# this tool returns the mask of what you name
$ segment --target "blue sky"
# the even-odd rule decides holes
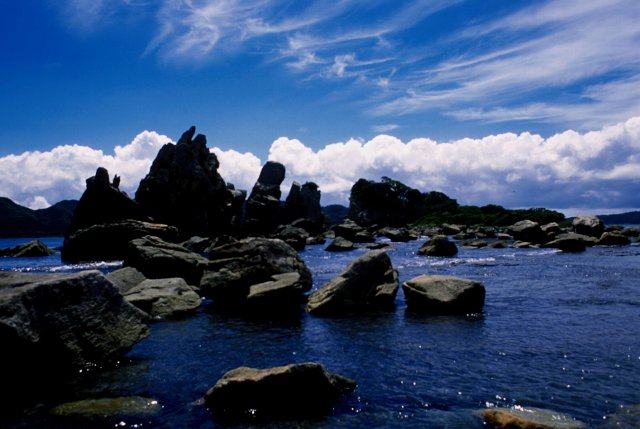
[[[249,188],[263,162],[272,158],[287,164],[290,180],[317,180],[327,202],[345,201],[353,175],[398,177],[424,190],[443,190],[462,203],[619,210],[640,207],[638,144],[640,104],[640,3],[636,0],[547,1],[465,0],[396,1],[160,0],[23,0],[0,3],[0,166],[0,181],[4,194],[32,207],[44,206],[62,198],[78,198],[86,175],[100,163],[129,174],[128,187],[132,193],[162,141],[174,140],[191,125],[196,125],[221,159],[222,168],[233,181]],[[338,165],[345,155],[355,162],[329,174],[322,162]],[[119,158],[116,147],[123,153],[136,153],[135,158]],[[50,177],[39,171],[45,166],[52,171]],[[65,165],[71,159],[84,168]]]

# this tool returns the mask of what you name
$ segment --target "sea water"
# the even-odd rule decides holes
[[[240,366],[263,367],[314,361],[359,383],[353,394],[339,402],[329,417],[305,422],[274,423],[266,427],[335,428],[483,428],[477,411],[487,407],[521,405],[548,409],[570,415],[594,428],[639,426],[640,417],[616,427],[614,419],[640,404],[640,245],[590,248],[576,255],[549,249],[461,249],[455,258],[422,257],[415,254],[425,238],[407,243],[391,243],[390,257],[402,281],[424,274],[452,275],[481,281],[486,286],[486,302],[483,314],[464,316],[424,316],[408,312],[400,289],[393,311],[334,318],[317,318],[302,311],[298,317],[274,321],[256,320],[217,311],[208,301],[190,318],[152,323],[151,333],[114,367],[86,369],[63,383],[33,393],[33,403],[15,415],[0,417],[1,428],[78,428],[82,427],[165,428],[217,428],[222,426],[198,401],[226,371]],[[137,395],[154,399],[163,406],[159,416],[85,422],[50,417],[48,411],[55,405],[74,400]],[[366,250],[330,254],[320,246],[309,246],[301,255],[312,272],[315,289],[325,283]],[[116,269],[120,263],[64,265],[56,255],[45,258],[0,259],[1,270],[64,272],[95,268],[105,271]],[[44,241],[54,247],[61,244],[61,238]],[[0,248],[17,244],[0,239]]]

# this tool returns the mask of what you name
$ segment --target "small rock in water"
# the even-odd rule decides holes
[[[39,240],[34,240],[27,243],[4,249],[0,249],[0,257],[40,257],[53,255],[55,252]]]
[[[49,413],[56,416],[65,417],[103,418],[110,417],[129,417],[157,415],[162,408],[158,401],[153,399],[136,396],[127,397],[92,399],[83,400],[62,404],[52,409]]]
[[[481,282],[451,276],[433,275],[423,275],[410,279],[402,284],[404,294],[407,305],[410,309],[430,314],[460,314],[481,312],[484,304],[485,296],[485,288]]]
[[[495,428],[514,429],[575,429],[586,428],[583,423],[569,416],[558,413],[554,411],[529,407],[515,406],[508,408],[493,408],[482,411],[482,415],[484,419],[485,423]]]

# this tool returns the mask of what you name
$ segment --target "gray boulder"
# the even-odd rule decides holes
[[[437,235],[432,238],[428,240],[420,247],[418,251],[418,255],[425,256],[438,256],[449,257],[454,256],[458,253],[458,249],[455,243],[448,240],[447,236],[441,235]]]
[[[178,232],[176,228],[171,226],[128,219],[111,223],[97,224],[76,231],[65,238],[61,252],[61,260],[71,262],[90,261],[123,260],[126,254],[130,241],[149,235],[156,236],[166,241],[176,241],[178,237]]]
[[[34,240],[27,243],[18,245],[10,248],[0,249],[0,257],[40,257],[49,256],[55,254],[55,251],[46,246],[42,241],[38,240]]]
[[[195,235],[206,236],[215,236],[228,230],[232,215],[231,208],[234,198],[223,179],[218,172],[219,162],[216,156],[207,147],[206,137],[200,133],[194,137],[196,130],[194,126],[182,134],[177,144],[167,143],[159,151],[147,175],[142,179],[136,192],[136,200],[145,211],[155,222],[168,224],[177,227],[182,237],[187,238]]]
[[[335,252],[349,251],[355,249],[354,243],[340,236],[334,238],[330,244],[325,248],[326,251]]]
[[[285,225],[277,228],[273,235],[274,238],[278,238],[284,241],[296,250],[300,251],[304,250],[309,235],[306,230],[296,227],[289,225]]]
[[[328,414],[339,397],[350,393],[357,387],[355,382],[341,375],[327,372],[322,365],[315,363],[303,363],[265,369],[240,367],[226,373],[205,395],[205,404],[217,417],[223,419],[261,421],[276,419],[305,419]]]
[[[403,283],[402,287],[407,305],[409,309],[430,314],[464,314],[481,312],[484,305],[485,295],[485,288],[481,282],[456,277],[436,275],[421,275]]]
[[[86,271],[78,273],[61,275],[38,275],[10,272],[0,272],[0,343],[4,349],[0,356],[4,370],[23,367],[30,370],[32,365],[62,368],[73,368],[82,367],[88,363],[100,363],[121,357],[135,344],[148,335],[147,316],[124,299],[115,286],[98,271]]]
[[[547,236],[538,223],[530,220],[522,220],[507,228],[508,232],[515,240],[538,244],[543,243],[547,241]]]
[[[615,246],[625,246],[631,244],[631,240],[626,236],[619,232],[615,232],[604,232],[598,240],[596,244],[598,245]]]
[[[393,307],[399,286],[397,272],[392,265],[390,258],[384,250],[373,250],[356,259],[336,277],[312,293],[308,298],[307,309],[312,315],[327,316],[339,315],[359,311],[386,309]]]
[[[151,279],[181,277],[190,285],[198,285],[204,270],[209,262],[206,258],[177,244],[167,242],[157,237],[147,236],[131,241],[127,249],[123,264],[137,269],[146,277]]]
[[[181,278],[167,278],[163,279],[147,279],[127,291],[124,295],[125,299],[151,316],[156,319],[160,319],[180,316],[195,311],[200,305],[201,301],[199,295]]]
[[[298,308],[303,299],[301,292],[306,286],[300,284],[301,278],[300,273],[296,272],[289,272],[291,273],[276,274],[272,276],[270,280],[262,283],[251,285],[249,289],[249,293],[246,299],[248,307],[258,311],[269,311],[272,309],[282,309],[288,307],[292,309]]]
[[[131,289],[146,280],[146,277],[138,270],[132,267],[125,267],[111,272],[106,275],[107,279],[113,283],[123,295]]]
[[[605,227],[603,222],[599,218],[595,216],[576,216],[572,222],[573,231],[576,233],[597,238],[601,236],[604,231]]]
[[[299,304],[303,294],[311,288],[311,274],[304,262],[293,248],[280,239],[255,238],[238,240],[212,249],[209,254],[210,261],[207,270],[202,277],[200,284],[201,294],[210,297],[218,304],[230,306],[238,305],[244,306],[251,291],[252,286],[273,281],[273,275],[292,273],[299,273],[299,279],[292,288],[296,291],[295,303]]]

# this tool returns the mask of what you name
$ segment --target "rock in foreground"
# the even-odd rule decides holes
[[[565,415],[553,411],[535,408],[518,406],[508,408],[495,408],[484,410],[482,414],[484,420],[489,426],[497,429],[501,428],[508,429],[580,429],[586,427],[583,423]]]
[[[39,365],[57,368],[81,367],[89,362],[98,363],[117,358],[124,354],[135,344],[148,335],[147,316],[124,299],[115,286],[98,271],[85,271],[66,275],[34,275],[22,273],[0,273],[0,343],[4,349],[0,356],[4,371],[30,365],[37,361]]]
[[[335,402],[341,396],[352,392],[356,386],[355,382],[341,375],[329,373],[319,363],[303,363],[265,369],[242,367],[227,372],[205,395],[205,405],[218,417],[234,420],[302,419],[320,416],[328,413]]]
[[[180,316],[195,310],[200,306],[201,300],[197,293],[181,278],[167,278],[165,279],[150,279],[142,281],[141,283],[127,291],[125,295],[125,299],[154,318],[159,319]]]
[[[399,287],[397,271],[393,268],[390,258],[384,250],[376,250],[367,253],[353,261],[343,272],[311,294],[308,301],[307,310],[313,315],[337,315],[365,310],[374,310],[392,307]]]
[[[485,294],[485,287],[479,282],[450,276],[432,275],[423,275],[404,282],[402,286],[406,302],[409,309],[429,314],[464,314],[481,312],[484,304]]]

